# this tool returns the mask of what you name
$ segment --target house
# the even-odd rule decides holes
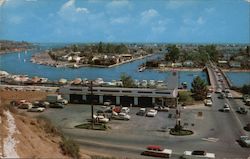
[[[179,62],[175,63],[172,63],[172,67],[182,67],[183,66],[182,63],[177,63]]]
[[[194,62],[190,60],[186,60],[188,61],[184,61],[183,64],[184,67],[192,67],[194,64]]]
[[[228,65],[228,61],[224,60],[219,60],[218,62],[218,66],[223,67],[227,67]]]
[[[241,63],[237,61],[230,61],[229,64],[230,67],[235,68],[240,68],[241,67]]]

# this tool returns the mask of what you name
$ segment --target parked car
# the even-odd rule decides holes
[[[29,101],[24,100],[13,100],[9,103],[13,106],[18,106]]]
[[[35,106],[46,108],[48,107],[50,103],[45,101],[36,101],[32,104]]]
[[[146,113],[146,108],[140,108],[138,112],[137,111],[136,115],[144,116]]]
[[[35,106],[33,106],[26,111],[31,112],[43,112],[45,109],[46,108]]]
[[[97,122],[101,123],[105,123],[109,122],[109,119],[104,117],[105,116],[99,115],[95,116],[97,115],[93,115],[93,117]]]
[[[107,106],[111,105],[111,101],[106,101],[105,100],[104,105]]]
[[[112,117],[113,119],[122,120],[130,120],[131,117],[129,117],[131,116],[125,113],[120,113],[116,115],[113,115]]]
[[[150,109],[146,114],[147,117],[155,117],[157,113],[157,110],[153,109]]]
[[[163,106],[155,106],[154,109],[158,111],[165,111],[167,112],[171,109],[169,107]]]
[[[51,108],[64,108],[64,105],[61,103],[52,103],[48,106]]]
[[[250,138],[247,136],[240,136],[239,143],[244,147],[250,147]]]
[[[238,108],[237,112],[241,114],[247,114],[248,112],[245,107],[238,107]]]
[[[19,109],[30,109],[33,105],[31,103],[27,102],[25,103],[23,103],[18,106]]]
[[[208,106],[212,106],[213,103],[211,99],[205,99],[204,102],[205,105]]]
[[[131,110],[127,107],[122,107],[121,109],[121,113],[129,113],[130,111]]]
[[[212,98],[212,93],[207,93],[207,97],[206,95],[207,98]]]

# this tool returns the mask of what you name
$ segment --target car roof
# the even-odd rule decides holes
[[[151,149],[156,150],[162,150],[164,149],[160,146],[158,145],[151,145],[147,146],[148,151],[149,150],[153,150]]]

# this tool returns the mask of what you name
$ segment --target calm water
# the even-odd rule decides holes
[[[92,79],[93,80],[97,78],[102,78],[106,81],[116,80],[120,79],[120,74],[125,73],[133,77],[133,79],[144,80],[142,79],[151,80],[164,80],[168,77],[171,72],[160,72],[152,70],[146,70],[143,72],[138,72],[137,70],[139,65],[140,65],[148,59],[157,58],[164,55],[159,54],[140,60],[135,61],[115,67],[111,68],[101,68],[85,67],[77,69],[67,68],[58,68],[41,65],[34,64],[29,61],[32,55],[39,51],[28,51],[28,53],[23,53],[17,54],[19,53],[8,54],[0,56],[0,69],[8,72],[14,74],[25,74],[30,76],[30,77],[34,76],[45,77],[51,80],[58,80],[61,78],[63,78],[71,80],[77,78],[77,77],[82,78]],[[198,76],[207,81],[207,75],[203,72],[183,71],[179,73],[180,84],[182,82],[187,82],[190,89],[190,84],[195,77]],[[43,49],[47,49],[48,46],[43,46]]]
[[[250,84],[250,72],[227,72],[226,75],[230,80],[232,84],[239,87],[244,85],[245,84]]]

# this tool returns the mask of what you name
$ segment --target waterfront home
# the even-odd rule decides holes
[[[228,65],[228,61],[224,60],[219,60],[218,63],[219,66],[222,67],[227,67]]]
[[[172,63],[172,67],[182,67],[183,66],[182,63],[177,63],[179,62],[175,63]]]
[[[230,67],[235,68],[240,68],[241,67],[241,63],[237,61],[230,61],[229,64]]]
[[[166,64],[159,63],[161,64],[158,65],[160,69],[161,67],[162,69],[166,67]]]
[[[120,54],[119,57],[124,61],[130,60],[134,57],[130,54]]]
[[[194,66],[194,62],[190,60],[186,60],[188,61],[184,61],[183,64],[184,67],[193,67]]]

